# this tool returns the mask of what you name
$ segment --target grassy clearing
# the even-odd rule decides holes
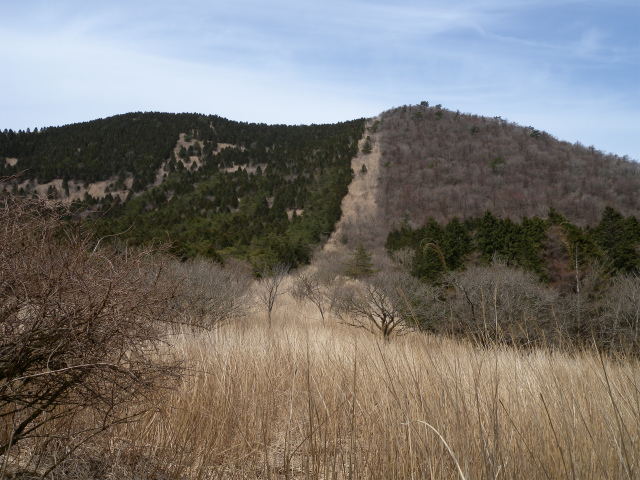
[[[480,349],[468,343],[414,333],[385,342],[366,332],[329,321],[323,326],[310,307],[285,298],[274,313],[272,329],[260,313],[245,323],[231,324],[212,333],[176,336],[175,344],[192,369],[179,390],[170,393],[156,413],[146,417],[142,423],[127,425],[111,433],[110,448],[138,452],[172,478],[514,478],[638,478],[640,474],[640,370],[637,360],[601,358],[593,353],[523,352],[508,348]]]

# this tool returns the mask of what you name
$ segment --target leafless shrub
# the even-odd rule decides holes
[[[335,278],[325,275],[320,271],[311,271],[307,270],[299,273],[296,277],[294,285],[291,292],[294,298],[298,300],[306,299],[312,302],[317,308],[320,314],[323,323],[324,323],[328,312],[331,308],[333,303],[335,289],[331,287],[334,282]]]
[[[504,341],[527,345],[544,341],[544,332],[550,330],[549,323],[553,321],[552,308],[554,295],[539,284],[534,274],[523,270],[509,267],[499,261],[495,261],[491,266],[471,266],[464,272],[449,272],[445,277],[445,282],[453,287],[453,295],[448,300],[454,332],[470,335],[485,344]]]
[[[598,342],[607,349],[618,350],[628,353],[640,354],[640,278],[638,273],[620,274],[609,281],[607,287],[596,301],[595,311],[598,315],[593,334]]]
[[[0,455],[4,455],[5,468],[9,458],[18,456],[26,443],[34,454],[26,468],[51,470],[88,439],[112,426],[135,419],[153,403],[145,401],[179,374],[178,364],[163,345],[166,330],[161,321],[171,319],[167,300],[174,294],[174,286],[164,280],[161,267],[147,249],[119,254],[112,249],[93,244],[89,231],[64,219],[69,213],[58,203],[44,200],[16,201],[6,200],[0,209]],[[40,465],[40,460],[57,447],[62,448]]]
[[[505,343],[528,347],[539,346],[549,346],[574,349],[584,347],[635,355],[640,354],[640,339],[638,335],[640,312],[640,281],[636,273],[610,278],[603,266],[596,262],[584,267],[580,281],[580,291],[570,290],[559,293],[557,289],[540,284],[532,273],[508,266],[496,259],[491,266],[472,265],[464,271],[450,272],[445,277],[445,284],[450,287],[445,300],[448,313],[440,318],[436,325],[438,330],[472,338],[485,345]]]
[[[580,283],[579,291],[572,290],[558,297],[554,305],[554,321],[564,341],[569,341],[575,344],[591,344],[595,341],[598,347],[608,348],[610,331],[611,318],[607,319],[605,313],[606,297],[611,293],[612,279],[607,273],[607,269],[602,266],[599,262],[595,261],[584,267],[582,274],[579,279]]]
[[[627,329],[631,331],[634,342],[637,342],[639,338],[640,320],[640,275],[637,273],[620,275],[613,280],[613,284],[610,292],[607,296],[607,305],[608,309],[614,316],[616,322],[613,327],[614,331],[620,329]]]
[[[251,267],[238,261],[230,260],[224,267],[212,261],[204,259],[198,259],[185,262],[171,261],[167,268],[179,287],[174,300],[174,307],[186,325],[209,329],[217,327],[231,320],[244,318],[249,312],[251,305],[251,301],[249,293],[253,280],[251,276]]]
[[[384,271],[364,280],[345,282],[343,286],[338,289],[334,305],[334,311],[343,322],[353,326],[363,328],[375,333],[380,333],[386,340],[397,330],[403,330],[409,328],[429,328],[434,316],[434,312],[437,308],[437,294],[434,290],[408,274],[400,271]]]
[[[415,249],[407,247],[391,252],[391,258],[394,264],[403,271],[409,272],[411,270],[416,253]]]

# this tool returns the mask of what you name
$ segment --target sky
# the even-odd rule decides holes
[[[365,0],[180,0],[104,0],[95,2],[83,0],[0,0],[0,130],[63,125],[135,111],[188,112],[215,114],[237,121],[293,124],[328,123],[375,116],[389,108],[429,101],[452,110],[505,119],[545,131],[557,138],[640,160],[640,2],[636,0],[571,1],[567,0]]]

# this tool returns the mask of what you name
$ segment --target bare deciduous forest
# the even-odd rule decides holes
[[[428,106],[424,104],[393,109],[382,114],[377,128],[382,152],[379,203],[388,232],[398,227],[400,221],[407,212],[412,223],[422,226],[431,218],[441,223],[456,217],[461,219],[480,216],[488,209],[497,216],[519,220],[523,217],[545,217],[551,206],[580,226],[596,225],[605,207],[610,206],[618,210],[625,216],[640,216],[640,165],[628,159],[606,154],[591,147],[561,141],[532,127],[523,127],[499,118],[489,118]]]

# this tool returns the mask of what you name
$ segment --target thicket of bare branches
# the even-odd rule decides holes
[[[618,276],[614,279],[609,293],[606,297],[604,302],[606,306],[605,310],[611,318],[610,322],[613,335],[617,334],[620,331],[627,331],[629,339],[637,345],[640,340],[640,273],[632,273]]]
[[[393,264],[389,261],[377,264],[380,269],[375,275],[355,281],[332,275],[327,282],[321,281],[321,273],[305,273],[298,278],[294,291],[297,298],[306,299],[322,309],[321,317],[330,311],[343,323],[368,330],[387,338],[397,332],[418,329],[470,339],[485,346],[505,344],[528,348],[592,348],[636,356],[640,355],[640,278],[637,272],[610,277],[605,269],[596,262],[581,269],[580,290],[561,290],[541,284],[534,273],[511,266],[497,257],[488,265],[471,265],[466,269],[446,273],[439,285],[428,285],[409,275],[404,256],[410,252],[403,252]]]
[[[205,259],[196,259],[183,262],[175,260],[169,261],[166,268],[170,277],[178,287],[173,303],[180,320],[183,324],[208,329],[215,328],[232,320],[241,319],[247,316],[251,307],[250,288],[253,282],[250,265],[231,259],[227,261],[224,267],[213,261]]]
[[[153,403],[146,400],[160,391],[179,375],[180,365],[163,345],[166,329],[162,321],[172,319],[168,301],[174,293],[174,285],[163,280],[162,267],[148,250],[118,252],[91,241],[91,233],[81,226],[66,221],[67,212],[60,204],[43,200],[5,201],[0,210],[0,455],[4,455],[2,469],[12,462],[40,472],[52,468],[89,438],[116,424],[133,420]]]
[[[554,292],[541,286],[533,273],[527,271],[506,266],[503,262],[496,261],[490,266],[471,266],[464,272],[452,272],[446,275],[445,283],[453,288],[448,297],[449,322],[450,328],[456,333],[478,339],[485,345],[505,342],[525,345],[541,344],[545,336],[556,329],[549,326],[553,321],[553,304],[556,296]],[[446,331],[446,326],[442,324],[441,329]]]
[[[559,141],[547,133],[514,124],[498,118],[492,119],[419,105],[398,108],[383,113],[378,131],[382,160],[378,204],[390,230],[395,229],[405,213],[409,214],[411,221],[417,225],[425,225],[430,217],[445,223],[455,216],[462,218],[480,216],[488,209],[498,216],[519,219],[523,216],[546,216],[549,207],[554,207],[574,223],[583,226],[596,224],[606,206],[611,206],[625,215],[640,216],[640,165],[630,160],[601,152],[595,148]]]
[[[483,344],[505,343],[528,347],[552,347],[586,346],[640,356],[640,279],[637,273],[623,274],[611,278],[596,264],[592,265],[581,279],[580,291],[558,292],[539,283],[533,274],[524,270],[507,266],[499,260],[495,260],[492,265],[474,265],[463,271],[452,272],[446,275],[441,289],[446,313],[435,322],[436,330],[474,339]]]

